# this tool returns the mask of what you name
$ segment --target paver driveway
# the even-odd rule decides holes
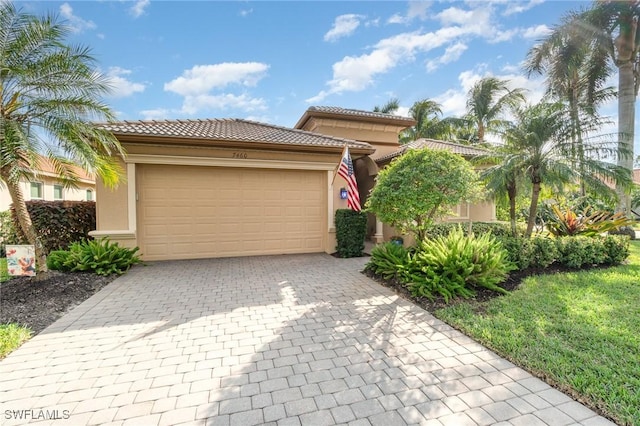
[[[136,425],[215,424],[247,425],[268,423],[315,425],[490,424],[536,425],[607,424],[606,420],[468,338],[359,273],[367,259],[339,260],[324,254],[153,263],[145,267],[137,267],[108,286],[0,362],[0,424],[25,423],[16,416],[68,417],[51,424],[132,424]]]

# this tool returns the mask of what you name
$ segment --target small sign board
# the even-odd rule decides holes
[[[9,275],[16,276],[36,276],[35,253],[35,249],[33,245],[6,245],[6,249],[7,267]]]

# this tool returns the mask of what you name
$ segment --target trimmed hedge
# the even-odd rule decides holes
[[[338,256],[343,258],[358,257],[363,256],[364,252],[364,243],[366,235],[367,217],[366,213],[362,212],[358,212],[348,209],[337,209],[335,216],[335,220],[337,244],[336,249]]]
[[[96,228],[96,207],[94,201],[49,201],[35,200],[26,202],[28,211],[39,238],[43,245],[45,255],[55,250],[65,250],[74,242],[89,238],[88,233]],[[18,223],[13,206],[11,206],[11,213],[18,240],[26,241]]]
[[[509,237],[511,234],[510,225],[498,222],[471,222],[471,229],[474,235],[478,235],[489,234],[498,238]],[[465,236],[469,234],[469,222],[463,222],[457,223],[453,222],[432,224],[426,232],[426,238],[431,239],[448,236],[453,231],[461,228]]]
[[[540,236],[534,236],[529,239],[507,237],[500,239],[508,254],[508,259],[516,265],[519,270],[530,268],[543,269],[554,264],[575,268],[580,268],[595,265],[614,265],[622,263],[629,255],[629,238],[625,236],[608,235],[595,237],[575,236],[570,236],[555,238]]]

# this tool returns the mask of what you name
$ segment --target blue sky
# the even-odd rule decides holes
[[[538,101],[545,87],[541,78],[528,79],[519,68],[529,48],[549,31],[567,11],[589,6],[590,2],[529,0],[415,2],[385,1],[281,1],[139,1],[15,2],[22,10],[36,14],[55,12],[74,28],[69,41],[90,46],[103,72],[111,77],[114,91],[107,101],[122,120],[231,117],[246,118],[291,127],[310,105],[327,105],[369,110],[393,97],[399,98],[403,114],[417,100],[431,98],[442,104],[445,115],[463,114],[467,91],[478,78],[488,75],[509,79],[513,87],[525,87],[531,101]],[[603,114],[616,114],[615,101],[604,107]]]

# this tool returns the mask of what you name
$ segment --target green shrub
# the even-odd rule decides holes
[[[365,265],[365,269],[385,279],[389,279],[399,277],[406,269],[408,262],[408,250],[401,245],[392,242],[388,242],[376,245],[372,250],[370,261]]]
[[[553,239],[543,236],[532,236],[529,240],[530,265],[529,266],[533,268],[546,268],[556,261],[558,257],[558,251],[555,243]]]
[[[509,236],[505,237],[499,238],[507,254],[507,260],[513,264],[517,270],[523,270],[529,267],[531,263],[532,253],[531,254],[532,246],[530,239],[520,237],[516,238]]]
[[[121,247],[116,243],[111,243],[106,237],[99,240],[84,240],[79,242],[75,242],[70,245],[69,250],[52,252],[47,261],[47,265],[50,269],[75,272],[80,271],[93,272],[99,275],[122,274],[126,272],[132,265],[142,262],[137,254],[138,247],[132,249]]]
[[[613,265],[621,263],[629,257],[629,238],[625,236],[612,235],[608,235],[603,238],[603,243],[605,250],[605,259],[604,263]]]
[[[96,212],[95,201],[48,201],[36,200],[26,202],[26,206],[38,236],[43,245],[44,250],[46,254],[54,250],[63,250],[68,248],[71,243],[89,238],[88,233],[96,228]],[[11,210],[14,226],[17,231],[18,238],[23,241],[27,241],[19,227],[13,206]]]
[[[410,260],[407,271],[402,277],[414,297],[423,297],[432,298],[436,295],[441,295],[447,302],[454,297],[470,297],[474,295],[474,288],[484,287],[497,292],[506,293],[504,289],[497,285],[505,279],[509,271],[513,269],[512,265],[507,259],[507,255],[501,243],[489,234],[484,234],[478,237],[474,236],[465,236],[463,230],[458,228],[445,237],[438,237],[434,239],[428,239],[420,243],[415,253],[409,256]]]
[[[47,264],[47,268],[51,270],[65,271],[69,271],[71,269],[65,267],[65,263],[69,256],[70,252],[62,250],[54,250],[48,254],[46,260]]]
[[[362,212],[358,212],[348,209],[337,209],[335,216],[335,220],[337,244],[336,250],[339,257],[346,258],[363,256],[364,251],[364,243],[366,235],[367,217],[366,213]]]
[[[472,232],[476,235],[488,233],[501,239],[512,235],[508,224],[497,222],[472,222],[471,227]],[[448,235],[453,231],[461,228],[466,236],[469,232],[469,223],[437,223],[429,227],[426,232],[426,237],[431,239]]]
[[[587,265],[602,264],[605,258],[604,246],[601,239],[596,237],[592,238],[588,237],[575,236],[573,237],[562,237],[555,240],[558,251],[557,263],[566,266],[573,268],[580,268]]]

